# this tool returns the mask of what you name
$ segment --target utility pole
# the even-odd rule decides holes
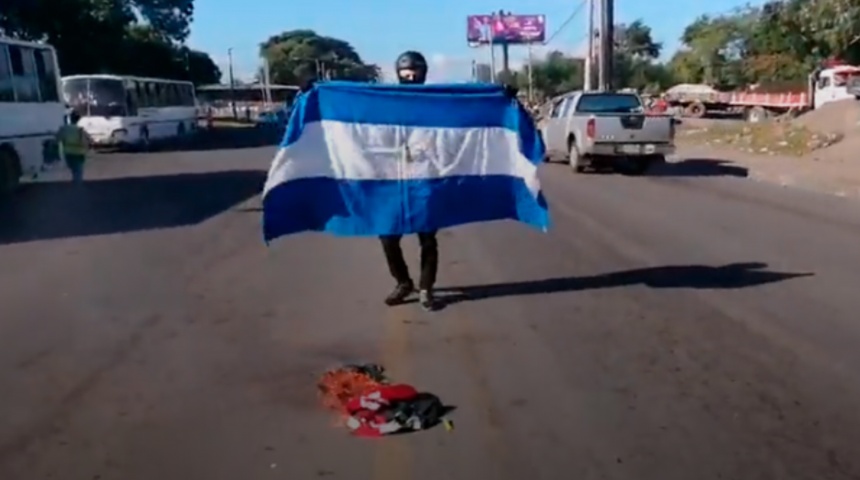
[[[594,42],[595,33],[594,28],[595,4],[595,0],[588,0],[588,10],[587,29],[588,33],[587,48],[587,52],[585,60],[584,77],[583,87],[585,91],[593,91],[593,85]]]
[[[608,91],[612,89],[613,64],[614,56],[614,0],[601,0],[600,17],[600,43],[599,88],[604,91]]]
[[[503,62],[502,70],[506,81],[510,78],[509,63],[509,44],[507,39],[503,39],[502,48],[502,64]],[[511,15],[511,12],[504,12],[503,10],[499,10],[498,14],[500,18],[503,22],[505,17]]]
[[[233,48],[228,48],[228,65],[230,88],[230,97],[231,101],[233,118],[238,120],[238,115],[236,103],[235,87],[235,83],[233,65],[233,58],[232,54]]]
[[[527,45],[528,51],[528,99],[531,104],[534,100],[533,75],[533,57],[532,44],[530,41]]]
[[[271,91],[270,74],[270,68],[269,63],[266,57],[263,57],[263,72],[262,78],[264,90],[264,97],[266,104],[266,108],[267,110],[271,108],[273,104],[273,99]]]

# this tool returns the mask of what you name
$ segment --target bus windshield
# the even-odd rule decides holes
[[[127,112],[126,94],[123,82],[117,79],[87,78],[67,79],[63,81],[63,91],[64,99],[71,108],[81,116],[99,116],[106,117],[125,116]]]

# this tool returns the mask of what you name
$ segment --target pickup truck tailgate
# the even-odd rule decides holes
[[[606,116],[595,115],[595,141],[599,143],[664,143],[671,142],[674,137],[674,130],[673,119],[668,116],[657,116],[638,113]]]

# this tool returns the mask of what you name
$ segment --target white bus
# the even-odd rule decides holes
[[[197,130],[197,111],[194,87],[190,82],[128,76],[106,75],[76,75],[62,78],[62,90],[65,101],[81,118],[79,125],[91,136],[96,146],[148,146],[150,142],[184,136]]]
[[[60,97],[60,80],[56,55],[52,47],[44,43],[26,42],[0,37],[0,193],[9,193],[15,190],[24,176],[35,176],[49,163],[58,159],[55,137],[65,120],[65,107]]]

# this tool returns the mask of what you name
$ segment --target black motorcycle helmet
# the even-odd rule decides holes
[[[427,61],[421,53],[414,51],[407,51],[400,55],[397,60],[395,66],[395,70],[399,83],[404,84],[422,84],[426,82],[428,69]]]

